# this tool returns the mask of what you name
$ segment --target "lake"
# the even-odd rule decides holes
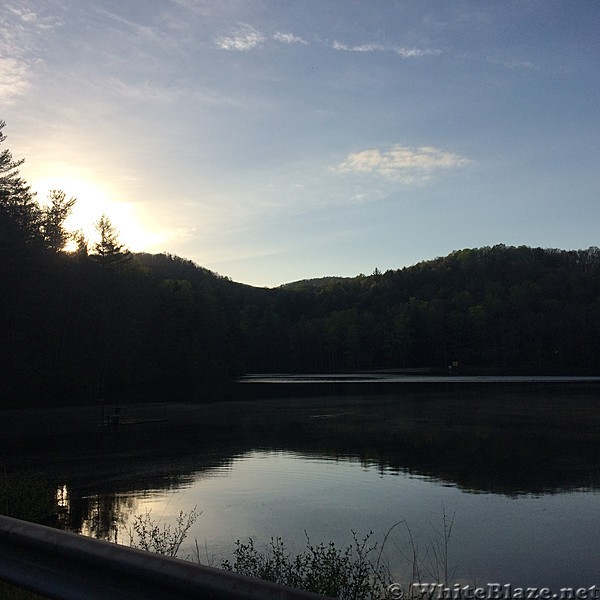
[[[386,532],[399,521],[385,544],[383,557],[399,581],[407,582],[411,566],[406,559],[416,546],[422,579],[429,582],[439,575],[440,561],[431,558],[432,545],[443,540],[444,520],[453,527],[447,544],[450,581],[480,585],[490,582],[555,589],[600,585],[600,380],[576,378],[415,378],[384,375],[376,378],[255,376],[238,384],[237,399],[215,404],[137,405],[121,407],[122,425],[114,430],[76,435],[72,427],[62,433],[53,460],[50,452],[36,465],[55,481],[64,527],[128,544],[133,517],[149,510],[155,522],[172,525],[180,511],[201,510],[180,555],[192,554],[192,541],[197,540],[203,562],[218,566],[224,558],[231,558],[236,541],[252,537],[260,549],[273,537],[282,537],[290,551],[302,551],[309,542],[351,543],[353,530],[361,539],[372,530],[371,541],[381,543]],[[87,450],[76,459],[69,450],[82,442],[87,437]],[[30,465],[37,464],[32,447]]]

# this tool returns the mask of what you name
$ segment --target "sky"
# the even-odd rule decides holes
[[[13,157],[26,159],[20,170],[43,204],[50,189],[61,189],[78,200],[68,227],[83,231],[93,243],[95,222],[106,213],[130,250],[176,254],[241,283],[270,287],[306,278],[356,275],[401,268],[461,249],[499,244],[571,249],[599,245],[600,205],[600,3],[596,0],[435,0],[3,0],[0,10],[0,115]]]

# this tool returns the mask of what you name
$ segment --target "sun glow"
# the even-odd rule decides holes
[[[74,177],[50,177],[35,181],[32,185],[32,189],[37,192],[38,201],[44,205],[48,196],[49,191],[55,189],[64,191],[68,198],[75,197],[77,201],[71,214],[65,222],[66,229],[71,232],[82,232],[90,249],[97,240],[98,236],[95,225],[103,214],[108,217],[118,233],[120,242],[132,251],[154,251],[171,237],[168,233],[157,230],[147,216],[141,214],[139,207],[133,203],[115,200],[115,194],[106,186],[93,180]],[[74,243],[67,245],[66,251],[74,250]]]

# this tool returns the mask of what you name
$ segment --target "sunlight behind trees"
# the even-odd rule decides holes
[[[69,169],[65,169],[65,175],[34,179],[31,187],[39,200],[46,198],[54,190],[61,190],[69,197],[75,197],[77,201],[65,222],[66,229],[71,232],[81,232],[91,246],[98,241],[98,232],[95,225],[102,215],[108,215],[111,221],[120,232],[124,244],[133,251],[165,250],[164,246],[170,235],[162,231],[145,217],[134,204],[114,199],[114,194],[107,185],[97,181],[91,174],[88,179],[85,173],[69,174]],[[65,249],[70,252],[76,250],[76,246],[71,240]]]

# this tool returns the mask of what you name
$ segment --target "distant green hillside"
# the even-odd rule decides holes
[[[286,335],[286,362],[279,367],[295,370],[339,370],[430,367],[439,371],[456,361],[464,368],[490,372],[564,372],[597,371],[600,364],[600,251],[596,247],[575,251],[499,246],[459,250],[449,255],[402,269],[347,279],[329,278],[296,283],[273,291],[273,296],[279,299],[279,307],[274,315],[268,311],[262,317],[267,324],[277,318],[282,324],[272,344],[281,348],[281,335]],[[265,345],[271,331],[267,326],[255,336]]]

